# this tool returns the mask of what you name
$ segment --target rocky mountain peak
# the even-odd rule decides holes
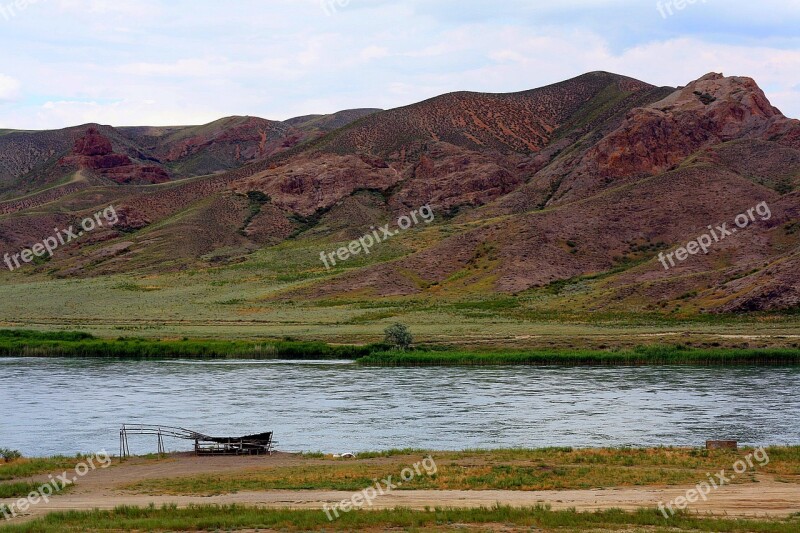
[[[765,94],[754,80],[748,77],[726,77],[720,73],[709,73],[649,107],[667,113],[689,112],[706,116],[721,124],[739,124],[744,128],[763,125],[764,121],[777,117],[783,117],[782,113],[770,103]],[[734,128],[729,134],[737,134]]]
[[[76,139],[73,151],[75,155],[86,156],[101,156],[108,155],[113,153],[113,149],[111,141],[100,133],[94,126],[87,129],[84,135]]]

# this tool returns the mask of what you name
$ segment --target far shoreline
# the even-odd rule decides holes
[[[104,339],[85,332],[43,332],[23,330],[0,330],[0,357],[83,358],[125,360],[291,360],[300,362],[314,360],[351,361],[357,365],[378,367],[453,366],[463,367],[478,366],[704,366],[729,367],[756,366],[800,366],[800,348],[771,347],[739,348],[720,346],[697,347],[684,344],[656,344],[633,347],[585,348],[535,348],[515,350],[506,348],[466,349],[453,346],[432,346],[420,345],[407,350],[397,350],[384,343],[364,344],[332,344],[320,341],[302,341],[293,339],[237,340],[209,339],[159,339],[122,337],[115,339]]]

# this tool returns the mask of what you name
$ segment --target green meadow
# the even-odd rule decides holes
[[[714,518],[683,514],[666,519],[656,510],[643,510],[635,512],[616,510],[583,513],[572,510],[555,511],[545,506],[517,508],[499,506],[474,509],[454,509],[434,508],[418,511],[403,509],[376,511],[356,511],[344,514],[330,522],[321,510],[281,510],[259,509],[237,506],[208,506],[179,509],[174,506],[140,508],[120,507],[109,511],[57,512],[24,524],[0,526],[0,532],[17,533],[35,533],[143,531],[161,532],[172,531],[235,531],[239,530],[292,531],[381,531],[394,530],[427,532],[440,531],[497,531],[501,527],[517,530],[549,532],[607,531],[662,533],[699,532],[734,533],[796,533],[800,527],[800,516],[784,519],[754,519]]]
[[[179,340],[184,338],[235,341],[283,340],[320,341],[335,344],[368,344],[382,341],[384,328],[398,322],[408,325],[418,343],[469,349],[632,348],[640,345],[683,344],[699,347],[759,348],[763,347],[800,348],[800,313],[733,315],[705,315],[686,298],[662,307],[643,301],[632,307],[615,307],[604,300],[611,272],[560,281],[512,295],[493,293],[491,277],[482,270],[456,273],[450,279],[434,284],[414,279],[418,292],[410,296],[382,297],[369,290],[344,292],[334,297],[298,297],[294,291],[312,290],[343,275],[377,263],[390,262],[449,236],[454,228],[435,225],[404,233],[368,255],[362,255],[327,271],[319,260],[319,251],[340,245],[311,230],[301,238],[243,255],[240,262],[218,266],[177,267],[165,256],[159,273],[144,265],[130,264],[133,273],[122,275],[94,275],[89,271],[79,278],[53,278],[46,270],[9,272],[0,268],[0,328],[48,331],[83,331],[105,339],[124,337]]]

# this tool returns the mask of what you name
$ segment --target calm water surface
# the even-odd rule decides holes
[[[505,367],[485,368],[364,368],[342,362],[228,361],[175,361],[157,362],[0,358],[0,447],[17,449],[30,456],[118,450],[118,433],[121,423],[145,423],[181,426],[212,435],[231,436],[274,430],[279,449],[336,452],[412,447],[444,450],[493,447],[701,445],[706,439],[736,439],[745,444],[800,444],[800,368],[696,368],[674,367],[612,368]],[[154,437],[130,437],[133,453],[151,453],[157,448]],[[169,450],[190,449],[190,442],[167,441]]]

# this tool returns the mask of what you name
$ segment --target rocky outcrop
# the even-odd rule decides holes
[[[344,156],[327,155],[308,158],[295,158],[291,164],[271,169],[248,178],[236,181],[232,186],[233,190],[241,194],[245,194],[251,191],[261,191],[271,198],[273,204],[281,209],[307,217],[331,207],[345,198],[360,190],[367,189],[384,192],[401,180],[401,174],[381,161],[366,161],[354,155]]]
[[[153,184],[166,182],[170,179],[168,173],[160,167],[152,165],[141,165],[134,162],[127,155],[114,153],[112,142],[94,127],[90,127],[85,134],[77,139],[71,154],[58,161],[61,166],[93,171],[117,183],[148,184]]]
[[[746,137],[763,138],[776,123],[788,120],[767,99],[763,92],[751,78],[737,77],[726,78],[721,74],[712,73],[703,77],[652,106],[633,110],[622,127],[598,145],[588,156],[597,162],[597,169],[602,176],[617,177],[639,173],[652,174],[664,171],[681,162],[688,156],[705,145],[716,144]]]
[[[523,183],[522,174],[509,159],[477,153],[443,142],[430,144],[420,157],[411,177],[404,182],[392,199],[392,204],[398,210],[429,204],[437,205],[444,212],[452,212],[461,207],[476,207],[484,205],[512,191]]]
[[[285,123],[267,120],[256,117],[229,117],[204,126],[191,128],[177,135],[165,138],[163,143],[154,151],[163,162],[175,162],[197,158],[202,158],[202,162],[197,164],[199,173],[215,170],[205,160],[216,160],[225,162],[225,167],[232,168],[240,164],[264,158],[292,146],[301,140],[302,136]]]
[[[800,122],[787,118],[772,105],[753,79],[745,77],[726,77],[718,73],[710,73],[678,90],[656,103],[631,110],[619,128],[601,140],[585,153],[580,161],[564,176],[554,197],[557,203],[564,203],[594,193],[608,185],[624,180],[655,175],[675,168],[693,154],[704,148],[735,140],[747,139],[777,141],[791,147],[800,141]]]
[[[110,140],[102,135],[96,128],[89,128],[83,136],[77,139],[73,150],[75,155],[88,157],[97,156],[106,156],[113,153],[113,148]]]

